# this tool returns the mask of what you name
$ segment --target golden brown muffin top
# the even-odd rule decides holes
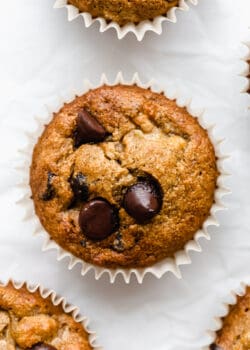
[[[73,5],[77,7],[82,12],[86,12],[90,13],[94,17],[103,17],[108,21],[112,21],[117,22],[120,26],[124,25],[129,22],[138,23],[144,20],[151,20],[160,15],[166,15],[167,11],[174,6],[178,6],[179,0],[150,0],[152,1],[144,0],[77,0],[68,0],[68,3]]]
[[[229,308],[231,309],[228,314],[223,320],[223,326],[221,330],[217,332],[217,337],[215,343],[211,347],[212,350],[250,350],[250,287],[248,287],[244,296],[238,298],[237,303]]]
[[[38,291],[31,293],[24,287],[16,290],[10,282],[6,287],[0,286],[0,349],[9,350],[21,349],[40,350],[88,350],[92,349],[88,341],[88,335],[80,323],[77,323],[70,315],[65,313],[61,306],[54,306],[49,298],[43,299]]]
[[[205,130],[200,126],[196,118],[191,117],[186,109],[178,107],[175,102],[160,94],[134,86],[118,85],[114,87],[105,86],[95,89],[67,104],[55,115],[43,133],[34,149],[30,181],[36,212],[46,230],[57,243],[81,259],[102,266],[117,266],[130,267],[147,266],[167,257],[171,257],[187,243],[202,226],[209,214],[213,203],[217,177],[216,159],[214,149]],[[89,118],[97,124],[97,134],[86,125]],[[98,138],[90,142],[86,139],[90,136]],[[83,135],[85,125],[87,132]],[[90,221],[93,213],[94,220]]]

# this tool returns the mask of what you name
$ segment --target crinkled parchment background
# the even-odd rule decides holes
[[[53,0],[1,0],[0,19],[0,171],[0,275],[2,280],[12,277],[41,283],[55,290],[77,305],[93,320],[92,325],[97,331],[105,348],[111,350],[199,350],[207,341],[205,330],[213,326],[212,317],[220,312],[221,300],[242,280],[250,279],[250,114],[247,108],[250,98],[240,92],[246,85],[246,79],[239,76],[246,68],[246,64],[239,59],[247,55],[247,49],[240,43],[250,38],[247,28],[250,23],[250,0],[200,0],[199,5],[188,12],[178,14],[178,23],[164,25],[164,35],[147,34],[142,43],[138,43],[132,35],[119,42],[113,30],[100,35],[97,24],[86,30],[80,19],[71,23],[67,22],[65,10],[52,10]],[[215,134],[225,138],[224,151],[231,153],[232,157],[226,164],[232,175],[227,184],[233,192],[225,201],[229,209],[218,216],[222,227],[210,231],[213,239],[209,242],[202,240],[203,253],[192,253],[192,264],[182,268],[183,280],[178,280],[169,274],[160,280],[148,276],[141,286],[134,281],[128,286],[119,279],[115,285],[110,285],[106,277],[96,282],[91,274],[84,278],[80,277],[78,268],[68,272],[65,261],[57,264],[55,253],[41,253],[42,239],[31,236],[32,228],[30,223],[22,221],[24,210],[15,203],[22,193],[15,186],[19,179],[14,167],[21,157],[17,151],[26,144],[25,132],[34,130],[34,115],[44,115],[44,104],[51,104],[59,93],[66,96],[73,88],[79,88],[83,79],[88,78],[96,82],[104,70],[111,79],[118,70],[122,70],[128,78],[137,70],[144,81],[153,77],[161,84],[175,84],[185,97],[193,97],[193,102],[197,107],[206,109],[206,118],[217,125]]]

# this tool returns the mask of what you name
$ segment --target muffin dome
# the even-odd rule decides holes
[[[10,282],[7,286],[0,286],[0,348],[8,350],[22,349],[27,350],[91,350],[92,348],[88,340],[88,335],[81,324],[76,322],[70,314],[65,313],[61,305],[55,306],[49,297],[44,299],[38,291],[31,293],[24,287],[16,290]]]
[[[55,241],[66,250],[82,260],[101,266],[112,267],[142,267],[151,265],[167,257],[171,257],[187,243],[201,227],[209,215],[214,199],[217,176],[216,159],[214,149],[205,130],[200,126],[197,119],[188,114],[186,109],[178,107],[175,101],[169,100],[163,95],[135,86],[117,85],[112,87],[103,86],[74,99],[71,103],[65,104],[45,129],[34,150],[30,175],[30,182],[36,213],[44,227]]]

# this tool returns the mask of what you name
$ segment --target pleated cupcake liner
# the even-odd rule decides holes
[[[58,102],[47,108],[47,115],[45,119],[35,118],[37,123],[37,127],[35,132],[26,132],[27,140],[27,147],[21,151],[22,159],[22,164],[16,169],[20,171],[21,181],[17,186],[22,189],[23,194],[18,203],[25,208],[25,215],[24,219],[28,220],[32,223],[31,227],[35,227],[34,232],[35,235],[42,235],[44,239],[44,243],[42,247],[42,251],[56,250],[57,256],[57,260],[60,261],[66,258],[68,261],[68,269],[70,270],[80,263],[81,269],[81,275],[84,276],[89,272],[93,270],[95,279],[98,280],[104,275],[108,275],[110,282],[114,283],[117,277],[121,275],[126,283],[130,282],[132,276],[134,275],[139,283],[143,282],[144,277],[149,273],[159,279],[169,271],[180,280],[182,278],[180,266],[190,264],[191,260],[189,253],[193,251],[201,252],[202,248],[199,242],[202,237],[210,241],[209,227],[215,226],[219,226],[216,216],[216,212],[227,209],[221,199],[231,191],[225,186],[225,181],[229,174],[225,171],[224,161],[230,157],[221,151],[221,144],[224,139],[217,139],[214,135],[213,130],[215,126],[207,123],[205,119],[205,112],[196,113],[193,109],[191,101],[185,101],[181,95],[176,91],[160,88],[152,80],[146,84],[141,82],[139,76],[136,72],[131,79],[127,82],[120,71],[113,82],[110,82],[105,74],[101,76],[99,84],[93,85],[87,80],[84,82],[83,87],[77,94],[73,93],[69,94],[66,98],[58,98]],[[217,161],[217,168],[220,174],[217,181],[217,187],[214,196],[214,203],[210,211],[210,215],[205,221],[201,229],[196,232],[193,239],[189,241],[185,244],[184,249],[176,252],[173,258],[166,258],[149,267],[135,268],[109,268],[97,266],[86,262],[76,257],[58,245],[44,229],[35,213],[29,183],[29,175],[33,149],[46,124],[52,119],[53,113],[59,111],[65,102],[72,101],[76,95],[80,96],[90,90],[105,85],[112,85],[122,84],[129,85],[136,85],[143,88],[149,88],[154,92],[163,93],[168,98],[176,101],[177,105],[181,107],[186,107],[189,113],[193,116],[197,118],[202,127],[206,129],[215,150]]]
[[[93,23],[98,22],[99,24],[99,30],[101,33],[106,31],[110,29],[114,29],[116,31],[118,39],[122,39],[129,33],[133,33],[139,42],[144,39],[146,32],[153,32],[159,35],[163,32],[163,23],[167,22],[176,23],[177,21],[177,15],[178,11],[188,11],[190,8],[190,4],[194,5],[198,5],[198,0],[180,0],[178,7],[173,7],[167,12],[165,16],[158,16],[152,20],[144,20],[137,24],[131,23],[121,26],[117,23],[113,21],[108,21],[102,17],[93,18],[91,14],[86,12],[80,12],[78,8],[72,5],[68,4],[68,0],[56,0],[53,7],[57,9],[61,8],[65,8],[67,11],[67,17],[69,22],[79,17],[82,17],[84,24],[86,28],[90,27]]]
[[[74,305],[67,302],[66,298],[62,296],[57,294],[54,290],[46,288],[39,283],[35,284],[24,281],[19,281],[12,279],[5,281],[0,281],[0,286],[3,287],[7,286],[10,283],[17,290],[23,287],[32,294],[38,291],[42,298],[50,300],[54,306],[61,306],[64,312],[72,317],[77,323],[81,324],[88,335],[88,339],[91,346],[94,350],[103,350],[103,347],[97,343],[97,335],[95,331],[89,329],[89,325],[90,321],[87,317],[82,315],[78,307]]]
[[[220,306],[221,306],[221,310],[213,319],[214,326],[212,331],[211,329],[206,332],[208,336],[210,339],[209,344],[203,347],[202,350],[211,350],[211,346],[214,342],[215,341],[217,336],[217,332],[223,328],[223,319],[228,315],[230,311],[232,306],[237,304],[238,300],[238,298],[243,296],[246,294],[246,290],[249,285],[248,283],[242,282],[241,282],[238,287],[237,287],[229,292],[223,299]]]
[[[243,42],[243,46],[246,48],[246,52],[245,53],[241,59],[245,64],[240,73],[240,76],[244,77],[246,79],[241,92],[243,93],[248,92],[246,93],[250,93],[250,28],[248,31],[249,39],[249,41]],[[250,109],[250,104],[249,107]]]
[[[247,68],[247,72],[246,74],[248,81],[247,91],[250,95],[250,38],[249,41],[247,44],[248,50],[247,63],[248,67]],[[249,31],[249,38],[250,36],[250,29]],[[250,107],[250,102],[249,104],[249,109]]]

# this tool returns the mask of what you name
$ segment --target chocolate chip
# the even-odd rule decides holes
[[[77,120],[77,124],[76,129],[74,134],[75,142],[75,147],[78,147],[86,143],[97,143],[103,141],[107,135],[106,131],[102,125],[85,109],[82,109],[78,114]]]
[[[75,175],[77,176],[72,176],[70,179],[70,183],[72,190],[74,194],[74,200],[76,200],[87,201],[89,193],[86,178],[82,173],[79,173]]]
[[[117,232],[116,237],[113,243],[112,248],[117,251],[119,252],[123,252],[125,249],[122,238],[122,236],[119,232],[118,234]]]
[[[81,246],[85,248],[87,245],[87,244],[86,240],[81,240],[80,242]]]
[[[138,178],[138,182],[130,187],[128,189],[124,197],[123,205],[128,214],[134,218],[137,222],[142,223],[146,222],[155,216],[161,210],[162,204],[162,193],[161,187],[157,180],[151,176],[143,178],[142,177]]]
[[[210,350],[223,350],[223,349],[214,343],[210,345]]]
[[[45,201],[48,201],[54,198],[55,194],[55,190],[52,183],[53,181],[53,179],[56,175],[51,172],[48,172],[47,179],[47,186],[45,192],[41,195],[41,199]]]
[[[57,350],[54,346],[47,344],[43,343],[39,343],[35,345],[32,347],[28,349],[30,350]]]
[[[79,224],[82,231],[87,238],[94,240],[103,240],[117,230],[119,223],[119,218],[117,209],[113,206],[106,200],[102,198],[96,198],[83,205],[80,212],[79,217]]]

